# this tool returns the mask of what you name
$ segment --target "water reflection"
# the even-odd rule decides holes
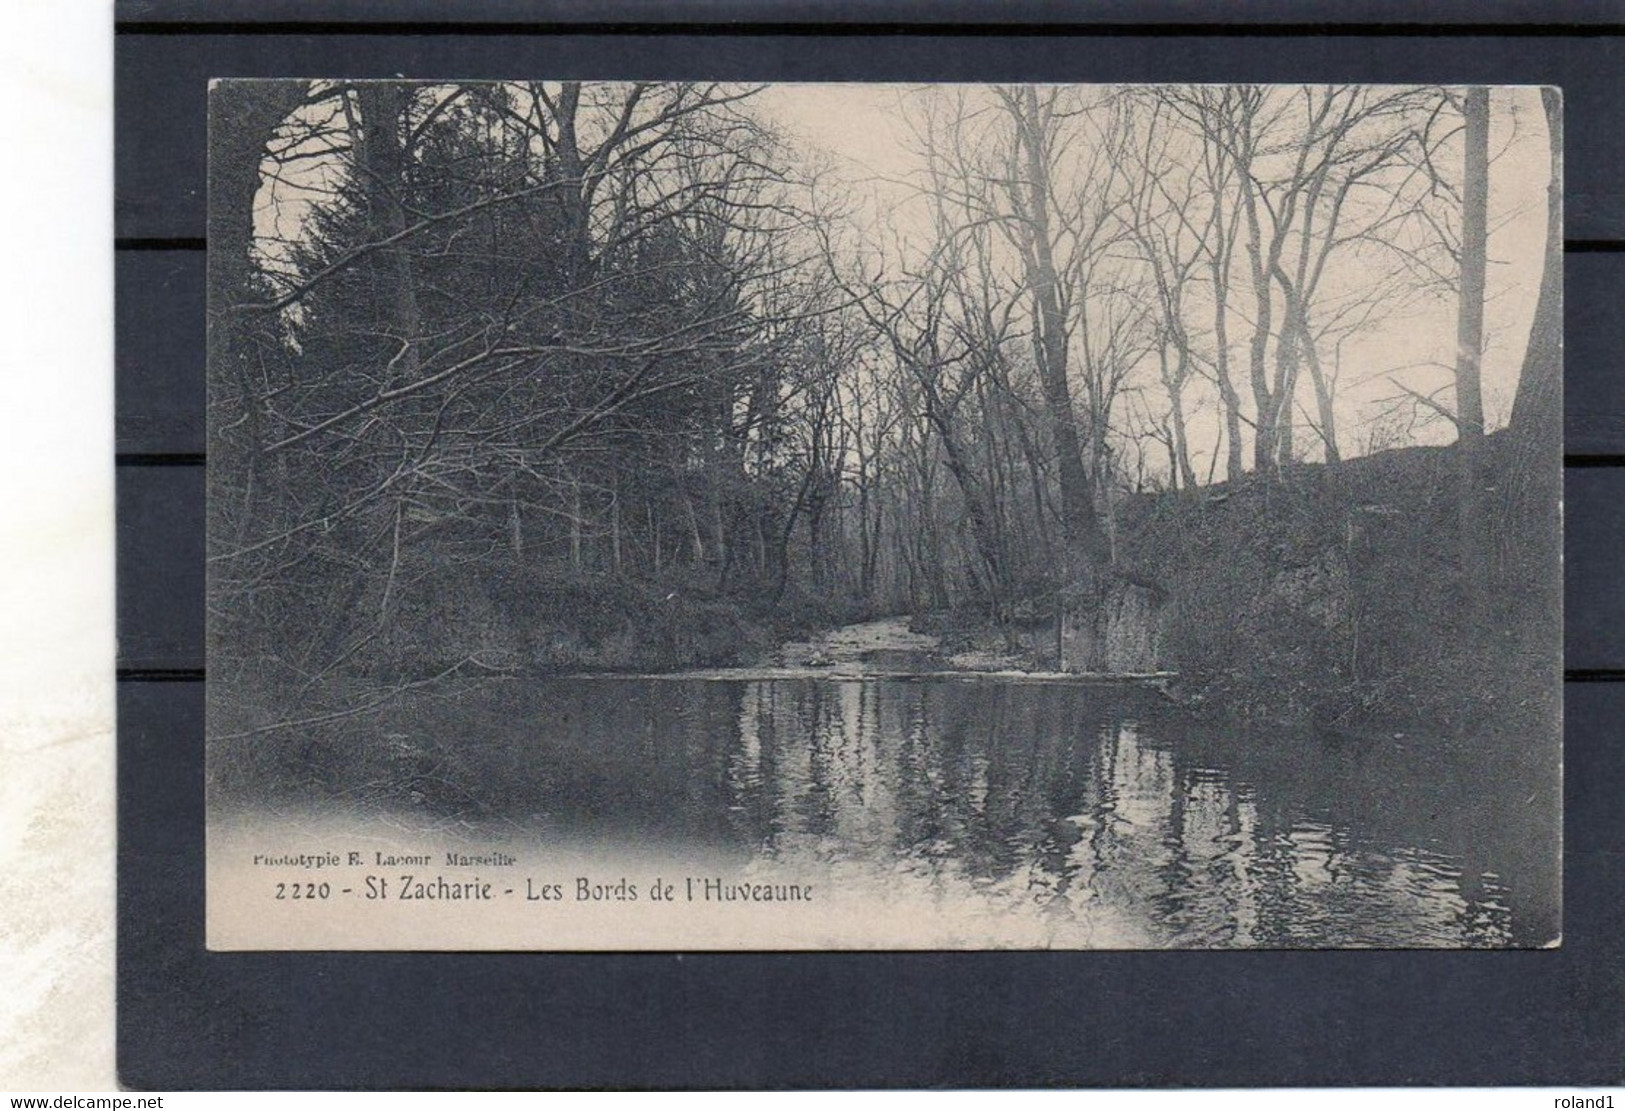
[[[416,805],[509,822],[546,841],[584,843],[598,838],[825,871],[855,890],[907,891],[912,902],[1000,916],[1002,935],[1041,944],[1182,947],[1542,945],[1557,934],[1558,783],[1555,755],[1526,742],[1503,753],[1403,740],[1363,742],[1199,725],[1150,696],[1106,688],[893,679],[729,681],[585,679],[506,684],[398,710],[391,735],[417,737],[420,759],[434,768],[413,795]]]
[[[1095,904],[1144,927],[1150,944],[1176,946],[1448,945],[1494,946],[1545,941],[1531,932],[1550,911],[1536,907],[1516,923],[1509,889],[1485,863],[1500,854],[1517,870],[1515,838],[1540,831],[1473,822],[1473,791],[1497,793],[1494,778],[1403,752],[1351,754],[1334,741],[1255,735],[1229,747],[1253,750],[1227,764],[1214,743],[1182,745],[1165,713],[1091,689],[946,683],[772,681],[741,684],[726,778],[730,821],[739,839],[775,860],[866,862],[927,877],[957,874],[983,890],[1013,886],[1036,913],[1081,921]],[[1444,808],[1456,809],[1456,821],[1440,820]],[[1539,848],[1524,854],[1541,867]]]

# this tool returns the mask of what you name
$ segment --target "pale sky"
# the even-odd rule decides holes
[[[797,153],[825,162],[828,177],[854,201],[860,238],[872,231],[878,241],[882,221],[924,239],[925,221],[910,216],[915,190],[908,185],[924,167],[906,113],[943,86],[887,84],[782,84],[769,86],[749,102],[753,113],[787,132]],[[1483,381],[1487,422],[1492,429],[1504,424],[1510,412],[1541,275],[1545,235],[1548,162],[1546,125],[1537,87],[1505,87],[1492,92],[1489,272]],[[1456,303],[1451,296],[1423,302],[1345,340],[1339,352],[1321,351],[1327,370],[1341,354],[1338,412],[1340,448],[1346,457],[1365,452],[1373,418],[1406,388],[1430,395],[1454,381]],[[1217,438],[1220,421],[1214,387],[1202,380],[1190,384],[1185,393],[1193,466],[1203,475]],[[257,216],[262,235],[282,223],[285,235],[302,221],[302,200],[287,190],[263,189]],[[1408,430],[1406,442],[1449,442],[1455,433],[1447,421],[1433,418]],[[1305,373],[1299,386],[1300,444],[1319,444],[1300,414],[1313,407],[1313,392]],[[1327,293],[1359,287],[1361,277],[1345,262],[1340,273],[1328,272]],[[1244,364],[1247,319],[1237,318],[1231,324],[1233,366]],[[1154,391],[1161,388],[1149,363],[1140,377]],[[1240,289],[1231,304],[1241,310],[1251,295]],[[1448,387],[1436,395],[1447,406],[1453,403]],[[301,173],[317,175],[318,163],[309,163]],[[287,205],[278,216],[277,193]]]
[[[1504,424],[1510,412],[1541,276],[1546,228],[1546,189],[1549,173],[1547,130],[1537,87],[1505,87],[1492,92],[1489,274],[1483,378],[1487,421],[1493,429]],[[832,157],[832,172],[851,179],[856,193],[872,192],[888,210],[906,203],[907,190],[887,183],[909,179],[921,166],[904,112],[909,99],[924,95],[918,86],[845,84],[772,85],[753,102],[761,115],[780,124],[806,146],[822,148]],[[1397,394],[1390,376],[1425,394],[1453,380],[1456,306],[1452,298],[1422,306],[1342,344],[1343,371],[1339,404],[1340,446],[1347,457],[1362,453],[1365,425],[1384,399]],[[1207,407],[1193,416],[1190,434],[1194,466],[1203,474],[1219,426],[1209,387],[1192,385],[1186,397]],[[1455,433],[1445,421],[1412,432],[1418,442],[1449,442]],[[1300,407],[1314,403],[1306,375],[1298,393]],[[1245,323],[1232,326],[1232,341],[1245,337]],[[1323,352],[1322,358],[1330,368],[1333,352]],[[1439,399],[1450,405],[1448,390]]]

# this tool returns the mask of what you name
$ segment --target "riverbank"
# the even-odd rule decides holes
[[[1296,467],[1277,484],[1247,481],[1129,506],[1126,557],[1169,590],[1164,642],[1186,678],[1184,694],[1196,708],[1299,721],[1340,730],[1421,731],[1458,738],[1492,728],[1552,730],[1561,708],[1560,473],[1533,466],[1504,433],[1484,442],[1475,490],[1477,539],[1468,538],[1458,446],[1407,448],[1334,464]],[[1469,542],[1482,548],[1476,559],[1466,553]]]
[[[488,566],[473,563],[450,570],[429,569],[405,585],[364,661],[379,677],[420,678],[454,668],[545,675],[591,672],[657,672],[769,662],[784,643],[870,616],[851,600],[820,598],[792,584],[780,596],[764,585],[718,592],[703,576],[678,569],[656,577],[572,572],[496,560]]]
[[[987,651],[979,648],[955,651],[939,635],[916,631],[910,617],[889,617],[816,632],[809,639],[787,642],[759,662],[645,673],[587,672],[569,678],[626,678],[679,681],[764,681],[817,679],[840,680],[895,679],[910,681],[980,681],[1021,684],[1149,683],[1161,688],[1176,677],[1171,672],[1082,674],[1061,672],[1037,665],[1032,654]]]
[[[1169,696],[1200,716],[1285,722],[1351,733],[1469,735],[1491,723],[1522,731],[1552,729],[1560,714],[1561,606],[1555,492],[1528,477],[1531,471],[1504,434],[1486,440],[1478,493],[1487,557],[1476,581],[1464,576],[1458,457],[1453,447],[1409,448],[1335,464],[1299,466],[1271,481],[1249,478],[1190,491],[1129,497],[1115,508],[1115,540],[1120,567],[1158,589],[1156,672],[1178,672]],[[1056,670],[1053,600],[1016,599],[1020,621],[1001,631],[970,602],[956,610],[880,619],[856,599],[790,580],[781,593],[773,584],[741,581],[719,591],[715,575],[681,567],[641,576],[572,571],[500,556],[452,564],[405,556],[379,616],[332,622],[332,641],[355,640],[363,649],[314,675],[280,655],[211,661],[212,678],[248,703],[352,706],[351,685],[384,691],[445,676],[689,673],[733,669],[813,676],[881,669],[1023,677]]]
[[[1504,434],[1484,443],[1477,496],[1485,557],[1470,579],[1464,569],[1460,458],[1454,446],[1407,448],[1334,464],[1296,466],[1276,481],[1245,480],[1188,491],[1131,497],[1117,509],[1116,540],[1120,567],[1160,588],[1165,601],[1156,617],[1160,667],[1180,674],[1169,695],[1201,717],[1281,722],[1355,736],[1429,735],[1462,739],[1491,728],[1531,736],[1554,730],[1561,714],[1560,475],[1532,466]],[[910,626],[961,653],[1010,659],[1014,667],[1043,668],[1053,660],[1053,619],[1038,600],[1039,619],[1006,634],[974,610],[916,616]]]

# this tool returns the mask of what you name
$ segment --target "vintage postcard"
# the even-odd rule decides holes
[[[1561,101],[1556,89],[1419,86],[1108,86],[350,81],[219,81],[210,89],[208,491],[207,937],[211,949],[515,950],[1540,947],[1561,939]]]

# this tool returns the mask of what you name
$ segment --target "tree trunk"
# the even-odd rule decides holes
[[[402,200],[410,154],[402,144],[402,118],[411,96],[411,88],[394,82],[363,82],[356,87],[362,115],[361,159],[367,179],[367,195],[374,235],[381,241],[399,235],[408,225]],[[387,329],[403,345],[395,360],[395,375],[408,381],[416,380],[421,362],[420,342],[423,331],[409,252],[404,245],[380,252],[377,269],[386,294]]]
[[[1337,429],[1333,383],[1326,378],[1315,344],[1306,338],[1304,350],[1316,396],[1317,408],[1326,462],[1337,463],[1341,461]]]
[[[1546,582],[1547,588],[1533,599],[1550,618],[1544,633],[1556,660],[1561,654],[1562,589],[1549,572],[1561,555],[1563,479],[1562,456],[1563,425],[1562,334],[1563,265],[1562,260],[1563,215],[1562,208],[1562,107],[1560,90],[1546,87],[1540,91],[1549,127],[1551,176],[1548,191],[1547,240],[1543,275],[1508,432],[1513,459],[1494,510],[1517,525],[1509,531],[1511,558],[1501,581]]]
[[[1241,423],[1241,399],[1233,384],[1230,373],[1228,342],[1228,300],[1227,279],[1223,278],[1216,264],[1213,271],[1215,293],[1214,300],[1215,372],[1224,409],[1225,430],[1227,441],[1227,481],[1233,482],[1241,478],[1244,468]]]
[[[1169,371],[1166,347],[1160,353],[1163,383],[1169,398],[1172,434],[1170,448],[1173,457],[1171,466],[1177,477],[1176,488],[1194,489],[1197,484],[1190,458],[1185,417],[1182,398],[1183,384],[1187,379],[1189,357],[1181,347],[1176,353],[1177,363],[1174,371]]]
[[[1100,560],[1105,548],[1094,510],[1067,374],[1068,329],[1061,309],[1050,222],[1051,190],[1035,87],[1026,85],[1021,92],[1021,108],[1017,122],[1025,165],[1031,244],[1026,261],[1035,309],[1034,344],[1057,463],[1063,531],[1063,572],[1062,671],[1087,671],[1099,665],[1099,640],[1095,626],[1098,617]]]
[[[1277,456],[1277,400],[1270,390],[1266,360],[1273,315],[1270,267],[1266,262],[1255,188],[1250,179],[1250,165],[1242,163],[1240,174],[1248,232],[1246,247],[1255,294],[1255,321],[1249,345],[1249,373],[1257,417],[1254,446],[1254,470],[1261,476],[1273,472]]]
[[[1563,127],[1561,93],[1557,88],[1544,88],[1540,91],[1549,131],[1550,153],[1547,235],[1542,279],[1509,426],[1518,441],[1555,447],[1560,442],[1563,423],[1562,395],[1563,205]]]
[[[1275,446],[1272,462],[1278,470],[1292,465],[1296,453],[1294,404],[1303,348],[1308,339],[1299,302],[1289,288],[1286,300],[1286,312],[1277,346],[1277,372],[1273,395],[1273,435]]]
[[[260,186],[260,170],[268,144],[278,126],[305,100],[307,86],[303,81],[242,81],[217,83],[209,90],[209,147],[207,227],[209,289],[216,308],[246,299],[251,293],[249,279],[255,270],[249,254],[255,237],[254,202]]]
[[[403,201],[410,158],[403,141],[403,121],[412,96],[411,87],[394,82],[376,81],[356,84],[356,94],[361,113],[359,141],[353,144],[364,179],[372,235],[379,242],[399,236],[409,226]],[[383,331],[401,344],[387,365],[386,386],[416,381],[421,375],[423,330],[408,245],[398,244],[375,255],[372,264],[383,294],[380,310]],[[402,483],[393,499],[393,511],[399,520],[411,485]]]
[[[265,442],[263,385],[255,382],[250,356],[253,329],[264,326],[264,318],[229,312],[232,306],[255,300],[257,269],[251,256],[255,236],[254,217],[255,198],[261,184],[260,169],[269,143],[278,126],[304,101],[308,87],[302,82],[221,82],[210,88],[207,238],[208,309],[206,339],[211,383],[234,382],[244,414],[239,449],[211,460],[211,490],[222,494],[228,487],[242,499],[232,512],[242,526],[236,539],[239,546],[247,541],[253,521],[276,522],[280,509],[257,496],[256,471]]]
[[[1463,108],[1465,127],[1465,153],[1457,359],[1456,366],[1457,420],[1460,439],[1466,444],[1481,438],[1484,432],[1481,371],[1487,250],[1488,145],[1489,115],[1488,88],[1477,87],[1467,90]]]
[[[1006,601],[1006,569],[1002,560],[1000,539],[975,471],[963,452],[946,419],[934,409],[929,413],[941,439],[948,468],[961,492],[972,537],[987,578],[986,587],[994,619],[1008,640],[1010,634],[1007,626]]]
[[[1475,86],[1467,91],[1463,107],[1465,127],[1464,177],[1456,381],[1457,402],[1461,585],[1465,613],[1473,630],[1481,624],[1485,607],[1489,556],[1481,490],[1481,449],[1484,432],[1480,370],[1483,336],[1484,296],[1487,255],[1488,139],[1489,113],[1488,88]]]
[[[586,204],[585,166],[582,157],[577,127],[583,83],[576,81],[562,82],[557,104],[557,138],[555,146],[560,182],[559,200],[564,221],[564,270],[568,280],[575,284],[584,281],[591,252]]]

